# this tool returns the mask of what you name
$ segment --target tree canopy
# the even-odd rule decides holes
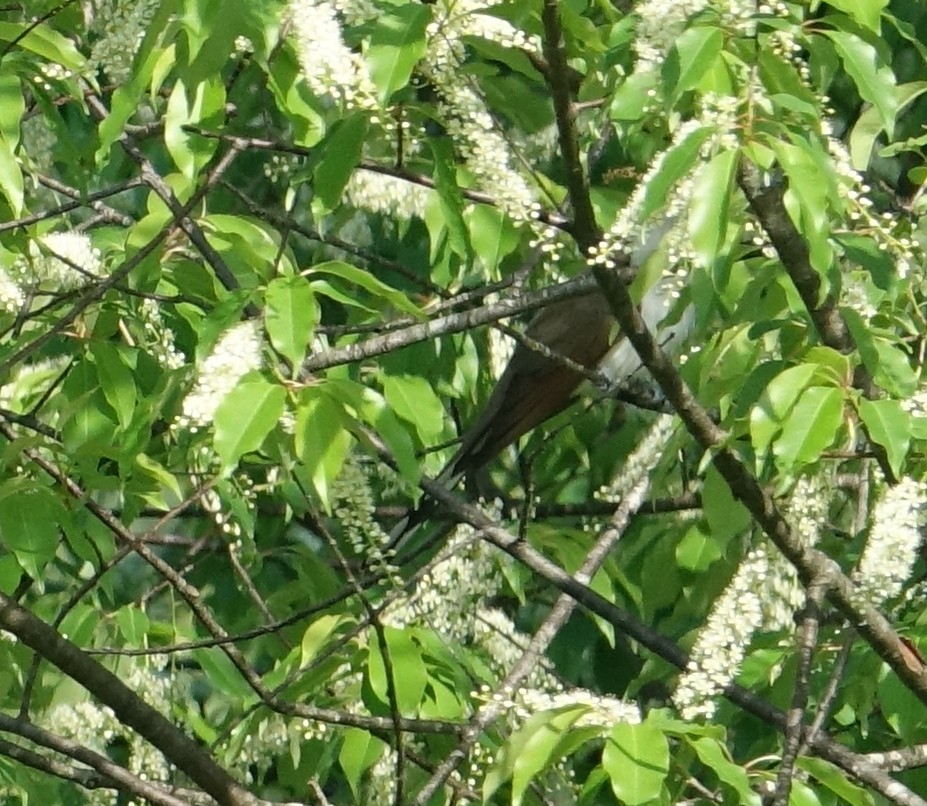
[[[397,804],[927,804],[923,530],[927,503],[924,226],[927,8],[912,0],[747,3],[740,0],[23,0],[0,9],[0,796],[8,804]],[[512,356],[583,381],[573,406],[524,410],[552,416],[458,481],[445,467],[489,400],[512,407],[495,388]],[[588,336],[604,319],[621,350],[609,366],[566,354],[538,323],[558,310],[575,312],[555,327],[557,339]]]

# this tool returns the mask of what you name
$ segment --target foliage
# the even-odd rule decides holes
[[[84,3],[32,0],[4,7],[0,21],[0,436],[0,795],[5,803],[494,803],[844,803],[923,803],[924,679],[921,537],[925,498],[923,196],[927,10],[911,0],[808,3],[413,0],[102,0]],[[619,323],[632,323],[623,285],[631,273],[635,300],[654,287],[670,290],[666,324],[694,322],[679,360],[664,363],[644,333],[632,339],[649,369],[602,396],[603,378],[591,376],[585,401],[548,421],[453,494],[434,485],[462,427],[475,419],[504,366],[529,312],[599,283]],[[389,534],[414,505],[423,525],[394,551]]]

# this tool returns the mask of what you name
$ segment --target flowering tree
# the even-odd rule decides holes
[[[923,195],[927,9],[912,0],[804,2],[389,0],[25,0],[2,9],[0,60],[0,436],[0,795],[5,803],[301,804],[927,803],[923,583],[919,550],[925,503]],[[513,355],[585,380],[579,398],[457,485],[443,470]],[[618,344],[601,373],[523,323],[592,298]],[[557,333],[584,335],[598,324],[575,314]]]

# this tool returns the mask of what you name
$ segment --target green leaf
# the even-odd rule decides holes
[[[714,466],[710,466],[705,475],[702,497],[703,501],[703,514],[708,524],[710,536],[724,547],[732,539],[742,534],[752,523],[752,516],[743,504],[734,497],[728,485]]]
[[[888,5],[888,0],[828,0],[828,5],[845,13],[861,25],[879,35],[881,27],[881,13]]]
[[[215,430],[214,447],[225,468],[232,468],[244,454],[259,449],[267,435],[279,421],[284,411],[286,391],[281,387],[260,378],[239,383],[225,398],[216,410],[214,424]]]
[[[324,647],[328,644],[329,640],[341,624],[347,620],[343,615],[325,614],[314,620],[304,631],[300,648],[300,661],[303,666],[310,664]]]
[[[382,101],[387,102],[394,92],[406,86],[413,70],[426,51],[426,28],[431,18],[430,8],[422,5],[405,5],[397,7],[392,13],[380,16],[376,19],[365,54],[371,78],[378,89]]]
[[[841,58],[845,69],[855,83],[862,98],[878,109],[882,119],[882,124],[889,137],[892,136],[895,118],[899,108],[894,75],[889,65],[883,64],[876,48],[856,35],[845,31],[829,29],[822,29],[820,33],[829,37]]]
[[[330,489],[332,483],[339,475],[353,443],[353,438],[349,429],[350,419],[341,404],[326,393],[325,389],[309,387],[300,394],[296,418],[295,449],[313,488],[326,511],[331,512]]]
[[[0,491],[0,543],[15,556],[21,568],[34,579],[42,580],[45,567],[55,557],[59,542],[59,528],[67,514],[57,497],[44,488],[24,486],[21,482],[15,480],[6,483]]]
[[[25,110],[25,102],[19,77],[11,73],[0,73],[0,136],[14,148],[19,143],[21,127]]]
[[[135,414],[137,394],[133,372],[123,360],[120,350],[111,344],[102,342],[94,342],[90,348],[96,367],[101,391],[109,404],[115,412],[121,426],[125,429],[130,425]]]
[[[781,436],[774,444],[773,449],[781,467],[786,469],[816,461],[824,449],[832,445],[843,420],[844,395],[842,390],[834,387],[813,386],[807,389],[801,396],[784,424]]]
[[[218,141],[191,133],[182,127],[201,123],[217,117],[223,113],[226,99],[224,84],[216,77],[208,81],[204,81],[191,88],[178,81],[173,87],[168,100],[164,121],[164,143],[182,175],[192,181],[215,153]]]
[[[464,215],[469,227],[470,241],[476,254],[484,265],[490,277],[496,279],[500,276],[499,266],[503,258],[515,250],[519,243],[517,234],[508,219],[499,209],[478,203]]]
[[[352,173],[361,159],[362,148],[367,133],[368,125],[366,117],[361,115],[354,115],[341,123],[332,133],[325,143],[322,157],[314,172],[314,191],[326,210],[334,210],[340,206],[342,193]]]
[[[800,756],[796,761],[796,767],[806,772],[835,794],[843,801],[853,806],[873,806],[874,800],[871,794],[849,780],[844,772],[829,762],[822,759]]]
[[[785,200],[789,215],[807,241],[812,265],[817,272],[825,276],[830,268],[833,257],[829,239],[830,230],[827,213],[830,202],[828,177],[823,174],[811,146],[807,141],[796,137],[793,144],[776,140],[772,145],[789,180],[789,188],[786,193]]]
[[[374,737],[368,732],[359,728],[349,727],[343,731],[344,737],[339,754],[339,763],[356,799],[360,794],[360,779],[364,772],[372,766],[382,754],[386,746],[384,742]]]
[[[722,743],[715,739],[707,737],[702,737],[693,740],[689,738],[689,743],[695,751],[702,763],[711,768],[722,782],[733,788],[740,798],[739,803],[743,806],[760,806],[761,799],[752,789],[746,772],[743,768],[729,760],[725,753],[726,749]]]
[[[712,133],[713,127],[703,126],[691,132],[681,141],[668,149],[658,169],[647,184],[640,212],[640,220],[646,220],[665,205],[674,184],[691,170],[698,160],[700,149],[703,144]]]
[[[759,453],[765,452],[780,428],[785,417],[814,376],[816,369],[812,364],[802,364],[785,370],[777,375],[767,386],[756,405],[750,410],[750,431],[754,449]]]
[[[306,279],[300,276],[275,278],[268,286],[265,295],[265,327],[273,347],[290,362],[292,369],[297,370],[305,356],[314,328],[318,323],[320,314],[319,309],[311,288]]]
[[[116,618],[119,629],[126,642],[131,645],[142,646],[151,628],[151,623],[146,613],[138,606],[130,604],[119,609],[116,614]]]
[[[860,416],[871,439],[885,448],[890,465],[897,476],[901,476],[901,469],[905,461],[912,434],[911,416],[903,409],[899,400],[862,400],[859,406]]]
[[[675,554],[679,567],[696,572],[704,571],[712,564],[722,556],[722,551],[716,539],[712,536],[707,534],[697,525],[693,525],[686,533],[676,546]]]
[[[464,218],[465,206],[463,196],[456,180],[456,171],[452,146],[449,138],[433,138],[428,141],[433,157],[433,176],[442,216],[442,223],[448,234],[451,247],[459,255],[469,261],[472,251],[469,235]],[[432,233],[432,251],[434,252],[438,233]]]
[[[23,209],[24,189],[23,177],[11,143],[5,137],[0,137],[0,187],[15,217],[21,215]]]
[[[615,796],[622,802],[631,806],[654,802],[660,794],[669,769],[669,749],[667,739],[661,730],[651,724],[619,724],[614,727],[608,737],[602,753],[602,766],[608,774]]]
[[[896,279],[895,265],[891,254],[885,249],[873,238],[863,234],[852,232],[834,233],[834,240],[841,245],[847,258],[868,271],[876,287],[882,290],[889,290]]]
[[[382,379],[384,394],[387,402],[398,416],[415,427],[424,445],[429,446],[440,440],[443,433],[443,426],[445,414],[443,405],[429,382],[424,377],[408,375],[397,376],[383,375]]]
[[[510,741],[512,757],[512,806],[519,806],[531,781],[556,758],[555,752],[571,727],[582,714],[583,710],[575,709],[564,712],[554,713],[546,712],[528,720]]]
[[[233,698],[244,704],[256,701],[256,695],[250,686],[243,678],[234,664],[220,647],[209,647],[191,650],[193,657],[202,669],[214,689],[223,693],[225,697]]]
[[[615,121],[632,121],[641,119],[644,115],[647,108],[652,103],[651,92],[656,89],[657,77],[655,71],[648,70],[641,72],[635,72],[624,81],[617,89],[613,95],[609,110],[611,119]]]
[[[723,32],[718,28],[707,26],[694,26],[686,29],[674,42],[668,58],[663,68],[663,80],[666,85],[671,104],[675,104],[682,94],[696,86],[703,76],[721,57],[724,41]]]
[[[876,336],[867,322],[853,309],[843,309],[844,318],[856,343],[861,358],[877,384],[898,398],[906,398],[911,396],[917,388],[918,380],[909,362],[908,356],[898,347],[886,339]]]
[[[16,47],[31,51],[46,60],[63,66],[75,73],[82,74],[87,71],[87,63],[75,45],[69,38],[59,33],[44,23],[37,24],[31,21],[27,23],[0,22],[0,40],[9,43],[16,42]]]
[[[738,150],[730,149],[719,153],[697,171],[693,181],[692,200],[687,221],[691,245],[700,264],[708,269],[713,266],[724,244],[729,216],[730,194],[733,186],[739,155]]]
[[[404,293],[384,283],[378,279],[370,272],[340,261],[329,261],[314,265],[306,274],[310,277],[321,274],[327,274],[339,277],[362,288],[377,297],[382,299],[400,311],[410,314],[421,319],[423,315],[421,308],[417,305]]]
[[[413,639],[409,630],[383,627],[385,638],[393,673],[393,684],[400,713],[404,716],[411,717],[416,715],[428,682],[428,674],[418,646]],[[367,674],[371,688],[383,704],[389,705],[388,682],[386,667],[378,638],[372,631],[368,634],[369,648]]]

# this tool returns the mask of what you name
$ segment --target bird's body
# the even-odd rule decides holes
[[[454,479],[480,468],[504,448],[532,429],[565,409],[570,403],[577,388],[585,378],[583,373],[523,343],[519,343],[482,412],[465,433],[458,451],[442,475],[445,479]],[[545,308],[533,319],[526,331],[528,339],[542,344],[553,354],[567,359],[593,372],[608,352],[612,342],[614,320],[606,299],[596,290],[585,295],[560,301]]]
[[[463,435],[459,449],[437,480],[451,487],[463,476],[477,471],[508,445],[569,406],[586,375],[598,370],[613,383],[621,384],[640,368],[639,358],[627,340],[617,334],[609,303],[598,288],[589,293],[550,304],[536,315],[525,331],[526,340],[518,344],[508,364],[481,413]],[[641,314],[648,327],[660,333],[663,346],[671,351],[677,348],[690,332],[694,318],[691,306],[670,327],[663,325],[678,287],[673,277],[662,277],[644,296],[641,302]],[[650,231],[631,255],[631,266],[642,267],[674,222],[666,219]],[[409,514],[393,530],[389,544],[396,547],[432,510],[427,505]],[[543,345],[544,351],[538,350],[531,342]]]

